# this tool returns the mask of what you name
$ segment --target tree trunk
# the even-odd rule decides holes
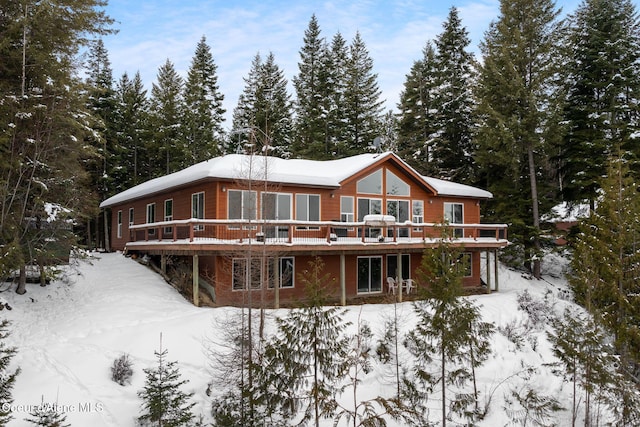
[[[109,225],[108,218],[108,214],[106,208],[103,212],[104,232],[104,239],[105,243],[104,248],[106,252],[111,252],[110,245]]]
[[[21,295],[26,293],[26,267],[23,263],[20,268],[19,275],[19,279],[18,286],[16,290],[16,293]]]
[[[532,271],[533,276],[537,279],[541,279],[541,262],[539,258],[540,248],[540,243],[539,239],[540,231],[539,206],[537,190],[537,184],[533,148],[530,142],[527,148],[529,172],[531,192],[533,223],[535,236],[533,238],[534,249]]]

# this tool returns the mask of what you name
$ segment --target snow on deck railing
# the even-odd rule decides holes
[[[445,225],[438,223],[415,223],[408,221],[401,223],[393,222],[385,218],[384,223],[373,221],[369,218],[359,222],[322,221],[274,220],[249,220],[243,219],[221,220],[190,218],[192,219],[166,221],[133,225],[129,226],[129,242],[155,240],[164,241],[169,240],[174,241],[188,239],[191,243],[196,239],[215,239],[221,241],[233,241],[241,243],[251,240],[293,243],[298,241],[321,240],[331,243],[348,238],[352,240],[356,238],[362,241],[394,242],[418,238],[424,240],[442,237],[442,228],[448,228],[453,239],[477,239],[507,241],[507,224],[453,224]]]

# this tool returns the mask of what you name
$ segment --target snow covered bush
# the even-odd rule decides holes
[[[129,358],[128,354],[122,354],[119,358],[115,359],[111,368],[111,379],[122,386],[126,385],[131,383],[131,378],[133,374],[132,363]]]
[[[553,315],[553,308],[549,298],[550,292],[547,292],[542,300],[534,297],[526,289],[521,293],[519,294],[517,300],[519,309],[527,314],[533,329],[541,329],[549,322],[547,322]]]

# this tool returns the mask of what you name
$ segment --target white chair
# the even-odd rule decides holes
[[[396,294],[397,284],[396,280],[395,279],[391,277],[387,277],[388,293],[393,293],[394,295]]]
[[[411,293],[414,287],[413,283],[413,279],[405,279],[404,282],[404,286],[406,290],[406,293],[409,294]]]

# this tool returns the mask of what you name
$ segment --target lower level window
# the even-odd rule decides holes
[[[458,267],[459,271],[462,271],[462,277],[472,277],[472,254],[469,252],[464,252],[459,256],[458,261]]]
[[[358,293],[364,293],[381,292],[382,288],[382,257],[359,257],[357,261],[358,265],[358,274],[357,278],[358,282]]]
[[[233,275],[232,280],[232,286],[233,290],[241,290],[250,288],[253,289],[260,289],[261,285],[261,259],[257,258],[252,258],[250,264],[246,258],[237,258],[232,261],[233,265],[232,272]]]
[[[249,285],[253,289],[260,289],[263,282],[267,279],[269,288],[273,288],[277,282],[280,288],[294,288],[294,257],[283,257],[281,258],[268,258],[265,266],[263,269],[263,259],[259,258],[252,258],[250,264],[246,258],[236,258],[232,260],[233,266],[232,289],[237,290],[248,289]]]
[[[269,288],[274,288],[278,284],[280,288],[294,288],[294,257],[284,257],[275,259],[273,258],[269,259]]]

